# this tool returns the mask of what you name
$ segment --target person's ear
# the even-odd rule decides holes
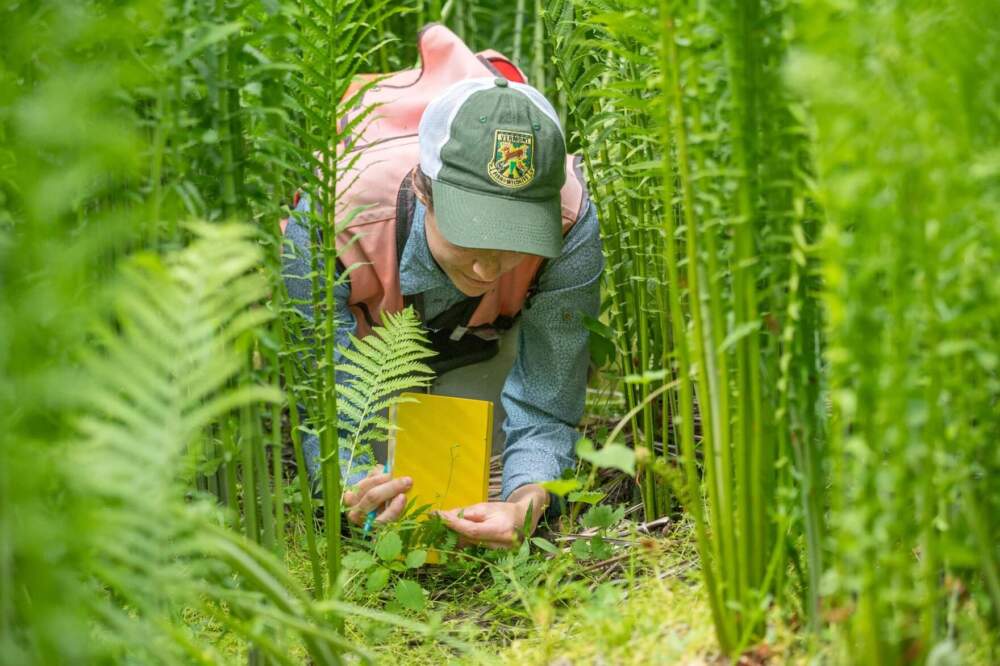
[[[429,208],[429,201],[427,195],[418,183],[418,181],[415,170],[411,177],[411,187],[417,198],[425,208]]]

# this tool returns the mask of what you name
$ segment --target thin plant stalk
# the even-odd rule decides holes
[[[244,532],[248,539],[257,543],[261,543],[261,531],[258,519],[258,506],[255,488],[256,467],[254,457],[254,448],[257,443],[252,435],[255,431],[250,406],[245,406],[240,411],[240,426],[241,434],[239,442],[241,461],[243,500]]]
[[[724,276],[718,260],[719,254],[716,229],[707,223],[700,237],[704,240],[707,269],[706,281],[707,287],[698,301],[704,313],[708,331],[703,343],[707,348],[716,352],[709,355],[711,361],[707,392],[712,409],[708,413],[712,420],[710,430],[714,435],[713,455],[709,465],[706,482],[714,488],[720,505],[712,505],[713,532],[719,542],[720,569],[730,590],[739,579],[735,549],[736,535],[733,521],[732,500],[731,413],[729,388],[730,384],[729,358],[723,347],[725,327],[722,287]],[[698,149],[689,152],[689,142],[683,125],[689,117],[694,135],[700,135],[703,130],[697,95],[692,97],[690,112],[686,112],[679,80],[679,68],[672,68],[673,97],[677,119],[677,132],[685,132],[676,138],[679,156],[691,154],[683,163],[694,165],[696,171],[703,171],[703,151]],[[693,84],[697,88],[699,64],[693,61],[690,65]],[[688,190],[683,199],[688,203],[693,202],[693,194]],[[690,175],[686,178],[682,175],[682,183],[690,183]],[[676,55],[669,62],[676,62]]]
[[[328,594],[332,596],[339,580],[341,545],[340,541],[341,523],[341,484],[339,454],[339,439],[336,382],[336,355],[335,351],[337,323],[335,295],[337,250],[335,228],[337,168],[335,148],[337,142],[336,123],[340,99],[335,96],[340,87],[334,78],[335,72],[332,66],[337,56],[338,41],[334,36],[337,32],[334,23],[340,13],[340,0],[330,0],[329,8],[330,34],[327,44],[327,53],[331,67],[326,91],[329,117],[325,129],[325,147],[321,151],[322,182],[321,195],[324,229],[322,249],[325,272],[325,290],[323,306],[325,330],[323,356],[325,363],[322,391],[325,426],[321,440],[323,461],[322,468],[326,525]],[[342,631],[342,622],[336,624],[338,631]]]
[[[531,85],[540,90],[545,90],[545,62],[544,21],[542,20],[544,9],[542,0],[534,0],[534,20],[532,40],[532,68]]]
[[[736,264],[733,271],[734,306],[738,325],[751,327],[759,322],[753,265],[755,256],[753,232],[755,191],[751,165],[756,163],[754,135],[756,119],[755,104],[753,98],[757,65],[756,42],[753,29],[760,12],[758,2],[742,2],[729,15],[730,38],[726,43],[732,83],[732,146],[738,181],[737,198],[738,217],[735,223]],[[757,587],[763,574],[766,543],[763,504],[764,446],[761,435],[764,420],[759,373],[756,366],[760,357],[759,335],[750,327],[750,332],[737,342],[737,378],[739,394],[737,423],[747,431],[737,437],[738,457],[747,468],[740,484],[746,511],[742,517],[743,535],[747,571],[751,577],[743,587],[741,596],[744,603],[749,603],[749,587]]]
[[[522,51],[525,7],[525,0],[516,0],[513,33],[513,43],[511,56],[514,63],[520,65],[522,62]]]
[[[237,455],[238,447],[235,421],[232,417],[224,419],[222,430],[223,462],[225,472],[226,502],[232,522],[232,527],[238,527],[240,519],[240,507],[238,495],[238,464]]]
[[[282,436],[282,407],[280,403],[276,403],[271,406],[270,418],[271,422],[271,434],[270,445],[274,491],[273,492],[273,503],[275,514],[275,520],[274,531],[277,537],[274,546],[275,552],[280,555],[284,552],[286,523],[285,517],[285,489],[282,451],[283,447]],[[280,366],[276,352],[269,355],[269,362],[271,366],[273,385],[280,385]],[[275,332],[282,327],[280,321],[274,328]]]
[[[289,411],[290,431],[298,474],[301,513],[306,533],[306,545],[309,556],[313,587],[313,595],[318,598],[323,597],[323,561],[319,553],[315,531],[316,519],[311,486],[308,476],[301,439],[300,421],[297,396],[292,386],[293,369],[290,360],[284,362],[284,372],[288,382],[286,386],[290,407]]]
[[[677,358],[680,387],[679,399],[682,460],[686,479],[686,504],[694,519],[696,537],[712,614],[719,640],[724,650],[734,643],[736,634],[726,618],[720,586],[716,571],[719,560],[717,548],[713,550],[708,537],[708,525],[705,518],[700,484],[696,467],[693,394],[689,348],[684,324],[685,320],[681,305],[680,273],[676,240],[677,231],[674,216],[674,167],[670,155],[672,117],[676,111],[676,101],[669,103],[677,94],[675,79],[677,75],[674,47],[674,23],[667,0],[660,0],[661,37],[660,50],[661,81],[664,115],[661,125],[663,219],[665,236],[664,249],[671,320]]]
[[[695,216],[692,184],[678,55],[675,43],[673,17],[665,19],[666,32],[663,39],[667,62],[664,77],[671,84],[670,95],[673,117],[673,140],[676,146],[678,179],[680,184],[681,208],[685,229],[686,273],[690,319],[692,324],[692,340],[688,342],[693,348],[697,365],[699,405],[712,531],[714,535],[715,560],[720,566],[730,560],[719,552],[719,542],[725,543],[728,534],[722,524],[731,503],[727,499],[730,485],[725,476],[729,467],[726,463],[727,449],[719,446],[716,440],[716,415],[719,403],[717,383],[710,376],[709,368],[716,368],[715,349],[706,343],[703,311],[700,302],[701,296],[700,263],[698,255],[698,223]],[[736,581],[728,579],[727,584],[731,585]]]
[[[256,405],[251,405],[252,426],[257,433],[253,440],[254,464],[256,468],[256,485],[257,501],[260,505],[261,527],[261,544],[270,551],[275,551],[276,534],[273,495],[270,485],[270,476],[261,424],[260,414]]]

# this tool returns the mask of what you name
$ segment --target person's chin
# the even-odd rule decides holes
[[[482,295],[489,291],[495,286],[496,282],[492,282],[488,283],[476,281],[465,277],[460,284],[456,285],[466,296],[477,297]]]

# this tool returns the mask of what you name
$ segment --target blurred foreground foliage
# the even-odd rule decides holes
[[[0,657],[4,664],[226,661],[190,614],[213,618],[247,646],[251,663],[339,662],[343,639],[338,511],[325,534],[306,479],[285,479],[282,450],[288,439],[301,469],[303,434],[318,434],[327,458],[335,449],[338,412],[330,296],[336,250],[317,239],[310,308],[327,325],[305,334],[301,312],[286,301],[280,276],[280,220],[298,189],[322,205],[308,223],[321,230],[331,223],[339,110],[364,95],[342,99],[355,73],[416,66],[415,33],[427,21],[442,20],[474,48],[507,53],[557,106],[571,150],[581,153],[608,257],[602,318],[589,322],[596,359],[611,368],[628,417],[585,456],[599,465],[627,446],[645,519],[689,512],[719,648],[733,657],[763,637],[775,612],[836,646],[836,660],[856,663],[949,662],[960,643],[981,643],[994,658],[1000,621],[1000,346],[1000,51],[1000,20],[991,0],[666,2],[627,0],[417,0],[405,5],[359,0],[38,0],[4,0],[0,8]],[[602,530],[573,555],[613,552],[603,535],[614,512],[591,486],[597,470],[583,465],[568,497],[579,503],[570,515]],[[292,577],[283,567],[288,512],[301,513],[309,573]],[[428,603],[423,589],[402,577],[393,588],[399,613]],[[351,552],[346,569],[394,572],[392,558],[364,557]],[[965,608],[982,618],[983,635],[960,634],[956,617]],[[322,481],[328,497],[340,495],[336,464],[328,464]],[[524,548],[552,552],[544,539]]]

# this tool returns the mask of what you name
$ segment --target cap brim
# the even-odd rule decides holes
[[[561,201],[559,195],[550,200],[534,201],[494,196],[471,192],[440,181],[432,181],[432,190],[435,220],[444,237],[452,244],[470,248],[513,251],[553,258],[561,254],[562,242]]]

